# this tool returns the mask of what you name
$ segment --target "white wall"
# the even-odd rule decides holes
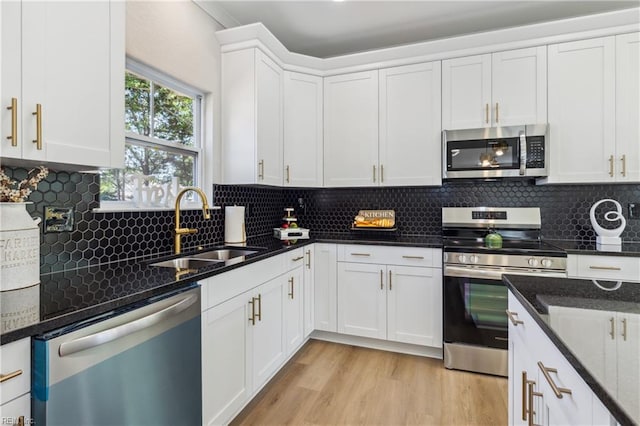
[[[220,159],[221,155],[220,134],[220,47],[214,33],[223,28],[220,24],[190,0],[170,0],[156,1],[127,0],[126,9],[126,51],[127,55],[205,92],[204,149],[205,182],[201,185],[206,191],[207,195],[211,195],[211,182],[220,182]]]

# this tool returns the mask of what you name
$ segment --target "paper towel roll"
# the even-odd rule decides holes
[[[245,206],[225,206],[225,243],[242,243],[246,242],[245,221]]]

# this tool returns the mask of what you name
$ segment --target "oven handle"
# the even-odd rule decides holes
[[[444,276],[474,278],[482,278],[492,280],[501,280],[503,274],[520,275],[538,276],[562,278],[566,278],[567,276],[566,272],[555,271],[551,272],[533,271],[526,271],[504,268],[497,268],[485,269],[450,266],[445,266],[443,271]]]

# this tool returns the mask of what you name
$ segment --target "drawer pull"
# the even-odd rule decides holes
[[[619,267],[605,266],[595,266],[591,265],[590,267],[589,265],[589,269],[596,270],[606,270],[617,271],[621,271],[621,268]]]
[[[505,311],[509,319],[514,326],[516,326],[519,324],[524,324],[524,322],[523,321],[516,318],[518,314],[516,312],[512,312],[508,310]]]
[[[368,253],[350,253],[351,256],[363,256],[368,257],[371,255]]]
[[[616,339],[615,338],[615,320],[612,316],[609,320],[610,322],[610,330],[609,334],[612,340]]]
[[[622,334],[623,340],[626,341],[627,339],[627,320],[628,319],[624,318],[622,320],[622,330],[623,328]]]
[[[425,257],[421,256],[403,255],[402,257],[405,259],[413,259],[424,260],[424,258]]]
[[[571,395],[572,393],[571,389],[565,388],[561,388],[557,386],[551,377],[549,373],[558,373],[556,368],[545,367],[543,363],[539,361],[538,363],[537,363],[545,378],[551,387],[554,393],[558,399],[563,399],[563,393]]]
[[[2,383],[9,380],[14,378],[23,374],[23,370],[17,370],[13,372],[6,375],[4,375],[0,374],[0,383]]]
[[[292,258],[292,261],[295,261],[293,262],[301,260],[305,257],[304,256],[300,256],[298,257]]]

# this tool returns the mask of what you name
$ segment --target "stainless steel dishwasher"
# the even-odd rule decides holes
[[[33,349],[33,417],[36,425],[110,425],[202,425],[200,287],[195,284],[188,288],[141,302],[35,337]]]

